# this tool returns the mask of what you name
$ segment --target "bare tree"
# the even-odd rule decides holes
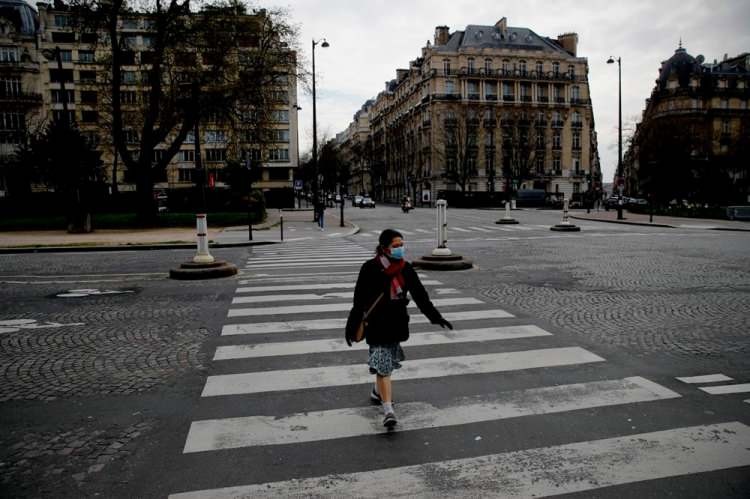
[[[123,0],[75,0],[74,8],[79,12],[83,29],[95,33],[107,33],[103,40],[107,55],[101,62],[108,69],[109,117],[114,148],[135,181],[139,199],[138,213],[147,222],[156,216],[156,208],[152,193],[155,175],[164,170],[192,132],[197,149],[200,143],[197,124],[211,116],[237,124],[246,136],[258,144],[256,159],[262,158],[268,124],[274,117],[275,105],[283,101],[282,87],[289,88],[284,78],[297,77],[295,51],[298,29],[287,22],[284,11],[259,10],[248,16],[246,7],[237,0],[203,5],[200,11],[191,12],[189,0],[176,0],[145,2],[135,11]],[[144,22],[148,33],[150,49],[136,51],[123,26],[132,22]],[[147,90],[141,94],[130,89],[127,84],[144,84]],[[139,75],[126,68],[139,64]]]
[[[538,122],[538,118],[530,119],[524,112],[516,115],[506,114],[501,121],[502,133],[502,172],[506,185],[506,194],[508,202],[522,181],[528,179],[533,171],[536,160],[539,154],[543,154],[549,141],[546,129]]]
[[[462,192],[466,192],[470,180],[478,174],[477,166],[478,150],[479,120],[476,114],[462,106],[452,106],[447,108],[442,125],[442,135],[439,131],[436,137],[436,156],[443,162],[444,168],[443,176],[446,180],[457,183]]]

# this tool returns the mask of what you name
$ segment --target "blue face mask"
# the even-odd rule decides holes
[[[404,258],[405,249],[404,245],[400,247],[395,247],[390,249],[390,257],[396,260],[400,260]]]

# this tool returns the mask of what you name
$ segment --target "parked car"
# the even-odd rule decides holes
[[[360,205],[362,201],[363,197],[359,195],[355,195],[353,198],[352,205],[354,207],[360,206]]]
[[[612,196],[610,197],[604,201],[604,205],[605,209],[617,209],[620,199],[618,196]]]
[[[727,218],[730,220],[750,220],[750,206],[729,206],[726,208]]]
[[[372,199],[368,197],[364,197],[361,201],[359,206],[361,207],[359,208],[375,208],[375,203]]]

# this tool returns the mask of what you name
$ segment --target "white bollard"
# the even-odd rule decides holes
[[[214,263],[214,257],[209,252],[207,234],[207,221],[206,214],[196,214],[197,230],[197,254],[193,257],[193,262],[198,263]]]
[[[568,198],[564,198],[563,203],[563,215],[561,224],[564,225],[570,225],[568,214],[569,202]]]
[[[436,202],[436,229],[437,247],[432,251],[432,255],[437,256],[448,256],[452,254],[451,250],[447,246],[447,201],[442,199]]]
[[[511,207],[510,203],[506,202],[505,205],[505,218],[507,219],[511,218]]]

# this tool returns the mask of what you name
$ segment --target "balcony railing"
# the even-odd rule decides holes
[[[0,100],[6,101],[10,101],[28,103],[42,103],[42,95],[38,93],[24,92],[9,92],[4,89],[0,89]]]
[[[478,93],[468,93],[466,97],[470,100],[480,100],[480,94]]]
[[[575,122],[575,121],[571,123],[572,128],[576,129],[580,129],[583,127],[583,123],[581,122]]]
[[[485,100],[490,101],[496,101],[497,99],[497,95],[493,94],[485,94]]]
[[[555,120],[551,122],[551,126],[554,128],[563,128],[564,124],[564,122],[559,120]]]
[[[549,100],[550,99],[546,96],[538,96],[537,98],[538,102],[543,103],[547,103]]]
[[[532,96],[530,95],[522,95],[521,97],[521,101],[524,102],[531,102],[532,100]]]
[[[565,103],[565,98],[563,97],[556,97],[555,100],[556,103]]]
[[[433,99],[440,100],[460,100],[461,98],[460,94],[456,93],[450,93],[446,94],[433,94]]]
[[[514,102],[515,100],[515,96],[513,95],[503,95],[503,101],[506,102]]]

